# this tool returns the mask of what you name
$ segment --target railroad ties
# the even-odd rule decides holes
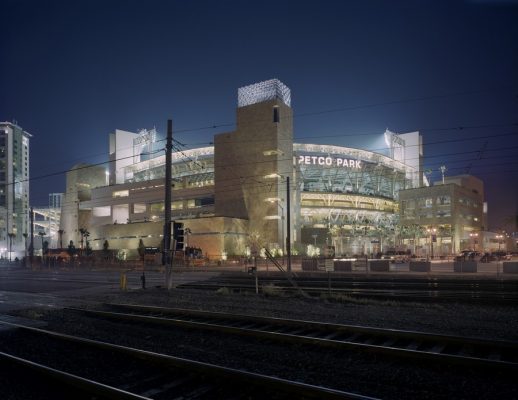
[[[454,363],[477,366],[518,370],[518,343],[467,337],[461,337],[429,333],[351,325],[344,325],[298,320],[274,318],[194,310],[123,304],[108,304],[110,308],[126,312],[101,311],[74,309],[74,311],[102,317],[165,326],[179,326],[184,328],[209,330],[281,341],[382,353],[390,356],[411,358],[449,364]]]
[[[347,399],[366,400],[374,398],[366,396],[269,376],[176,357],[168,355],[45,330],[6,322],[0,324],[9,325],[11,329],[17,329],[18,340],[23,340],[23,335],[28,340],[40,340],[42,345],[60,349],[59,354],[88,354],[88,358],[92,365],[83,367],[87,370],[93,368],[110,368],[114,363],[119,365],[117,374],[125,377],[117,384],[101,382],[8,353],[0,352],[0,364],[22,369],[22,376],[28,377],[34,374],[44,376],[48,385],[48,393],[51,397],[56,384],[70,388],[74,394],[74,398],[89,398],[108,399],[141,400],[154,398],[189,399],[264,399],[268,398],[283,399]],[[121,369],[121,365],[129,365],[127,370]]]

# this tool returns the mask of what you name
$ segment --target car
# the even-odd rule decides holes
[[[512,258],[510,253],[508,253],[505,251],[496,251],[491,254],[496,260],[501,261],[505,260],[509,260]]]
[[[467,260],[474,261],[478,261],[482,258],[483,254],[477,251],[469,250],[462,250],[457,257],[457,259]]]
[[[408,262],[409,258],[408,254],[406,252],[400,251],[387,251],[382,257],[382,259],[388,259],[393,263],[403,263]]]

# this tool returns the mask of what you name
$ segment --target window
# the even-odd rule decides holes
[[[110,206],[105,206],[101,207],[94,207],[93,210],[93,216],[96,217],[101,217],[110,216],[111,214],[111,210]]]
[[[213,205],[214,203],[214,197],[206,197],[204,198],[200,198],[195,200],[196,207],[197,206],[206,206]]]
[[[150,205],[150,212],[155,213],[163,213],[164,211],[164,203],[162,202],[158,203],[155,203]]]
[[[433,204],[433,199],[431,198],[426,198],[425,201],[425,207],[427,208],[431,208]]]
[[[280,122],[279,108],[276,105],[273,109],[273,122],[276,123]]]
[[[171,210],[179,210],[183,209],[183,201],[173,201],[171,204]]]
[[[120,197],[125,197],[129,196],[129,191],[127,190],[123,190],[121,191],[117,191],[113,192],[112,198],[113,197],[115,198]]]
[[[135,203],[133,206],[133,213],[136,214],[145,213],[146,211],[146,204],[142,203]]]
[[[443,196],[439,196],[437,199],[438,204],[441,205],[447,205],[451,204],[451,199],[449,195],[445,195]]]

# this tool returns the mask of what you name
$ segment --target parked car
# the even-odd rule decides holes
[[[382,259],[389,259],[391,262],[396,263],[404,263],[409,261],[409,256],[406,252],[402,251],[387,251],[382,257]]]
[[[457,260],[468,261],[478,261],[482,258],[483,254],[477,251],[469,250],[462,250],[457,257]]]
[[[504,251],[496,251],[491,254],[495,259],[495,260],[500,261],[507,260],[511,260],[511,254]]]

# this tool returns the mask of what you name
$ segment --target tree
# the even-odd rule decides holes
[[[86,228],[80,228],[79,230],[81,237],[81,250],[85,249],[84,248],[85,240],[86,240],[87,249],[86,249],[88,254],[88,238],[90,235],[90,234]],[[90,250],[91,252],[91,249]]]
[[[109,260],[107,259],[111,258],[110,255],[109,243],[108,240],[105,240],[103,244],[103,255],[105,260]]]
[[[140,257],[141,261],[142,260],[144,259],[145,251],[145,246],[142,239],[139,240],[138,249],[138,253]]]
[[[67,251],[71,258],[75,254],[76,250],[74,243],[71,239],[70,241],[67,250]]]
[[[252,252],[252,257],[256,251],[258,254],[262,248],[266,247],[266,243],[264,239],[262,238],[258,232],[254,231],[255,232],[249,232],[246,242]]]
[[[422,226],[418,224],[411,224],[409,225],[405,225],[401,227],[401,234],[405,237],[410,238],[413,242],[413,254],[416,254],[416,249],[417,243],[421,237],[425,236],[425,228]]]
[[[90,243],[87,238],[86,243],[86,255],[89,256],[93,253],[93,251],[90,245]]]
[[[42,244],[42,254],[48,254],[48,252],[49,242],[45,240]]]

